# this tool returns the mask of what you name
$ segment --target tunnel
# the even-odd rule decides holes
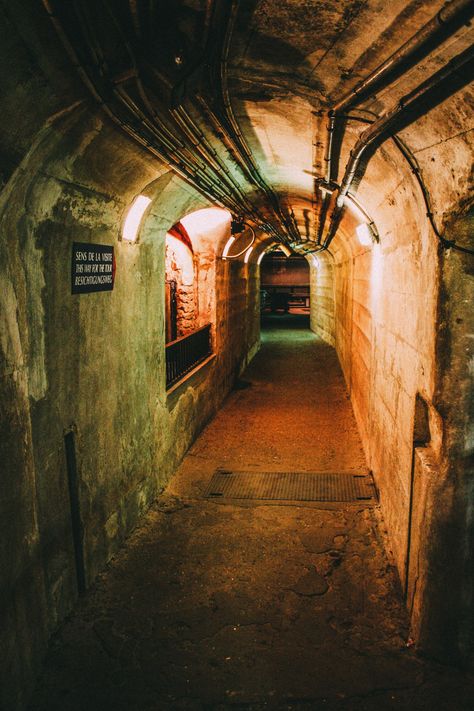
[[[1,626],[0,708],[9,711],[292,709],[347,711],[433,710],[462,711],[474,708],[474,422],[473,1],[469,0],[104,0],[1,0],[0,259],[1,450],[0,543]]]

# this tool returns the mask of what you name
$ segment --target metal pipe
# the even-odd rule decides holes
[[[401,98],[397,105],[383,115],[361,134],[350,154],[350,159],[347,165],[340,189],[337,201],[340,207],[344,197],[348,192],[361,158],[366,149],[376,141],[382,134],[390,129],[399,119],[401,115],[409,112],[417,102],[421,100],[430,91],[465,65],[474,58],[474,47],[470,48],[450,61],[447,65],[416,87],[413,91]]]
[[[318,245],[321,245],[323,237],[323,232],[327,214],[329,208],[330,200],[330,194],[326,192],[323,197],[323,198],[319,215],[320,215],[319,226],[318,224],[317,241]]]
[[[427,94],[434,89],[442,82],[455,74],[474,58],[474,47],[471,47],[456,57],[440,70],[419,85],[412,91],[403,97],[393,108],[383,115],[361,134],[350,154],[350,158],[346,168],[344,176],[339,189],[335,207],[332,213],[330,227],[324,243],[324,247],[328,247],[335,235],[344,204],[344,199],[350,188],[362,157],[366,150],[397,124],[402,117],[406,117]]]
[[[287,231],[289,231],[288,226],[284,222],[279,205],[278,200],[274,194],[272,199],[269,194],[270,189],[264,182],[259,174],[257,169],[248,158],[248,156],[240,150],[238,137],[234,134],[232,126],[226,120],[219,117],[209,106],[203,97],[198,97],[199,102],[203,107],[209,119],[214,126],[215,130],[219,133],[221,138],[226,144],[243,173],[246,178],[264,192],[266,196],[270,199],[274,211],[280,210],[278,217]],[[279,236],[278,231],[273,228],[272,233]],[[272,225],[264,219],[267,224]]]
[[[383,81],[392,73],[412,67],[419,60],[431,52],[443,42],[461,26],[470,20],[474,15],[474,0],[451,0],[417,32],[367,77],[354,88],[333,107],[332,111],[336,114],[351,108]]]
[[[250,243],[246,245],[244,249],[239,252],[238,254],[226,255],[225,259],[230,260],[236,259],[243,255],[246,251],[247,252],[250,247],[253,246],[256,238],[254,229],[251,225],[247,225],[250,229],[252,233],[252,235]]]
[[[195,146],[210,163],[217,172],[223,172],[230,188],[237,192],[245,208],[251,212],[254,208],[249,202],[245,194],[243,193],[239,184],[206,137],[204,133],[195,122],[183,106],[170,110],[173,116],[188,134],[191,140]]]
[[[234,114],[227,88],[227,59],[233,27],[237,16],[238,3],[232,3],[223,42],[220,66],[220,74],[221,94],[227,126],[227,132],[231,132],[233,141],[241,158],[245,163],[255,183],[261,188],[267,197],[278,219],[290,237],[301,240],[299,229],[287,218],[282,209],[278,197],[261,176],[253,157],[252,153],[245,140]]]
[[[329,122],[327,128],[327,135],[326,148],[325,153],[324,160],[326,164],[326,182],[330,184],[332,176],[332,164],[333,144],[334,134],[336,126],[336,115],[333,109],[328,115]]]
[[[44,5],[67,52],[76,69],[94,98],[111,119],[132,137],[189,183],[193,185],[207,198],[236,212],[242,211],[242,204],[248,212],[249,202],[243,200],[240,191],[238,200],[230,194],[225,194],[220,181],[206,174],[206,162],[200,163],[189,149],[171,133],[152,108],[148,100],[144,104],[153,117],[153,121],[149,119],[121,85],[113,82],[112,93],[132,115],[140,126],[141,134],[134,128],[131,121],[122,119],[98,91],[93,81],[83,67],[58,18],[54,13],[50,0],[44,0]],[[135,59],[130,44],[123,37],[132,65],[132,78],[136,79],[142,100],[147,97],[138,75]],[[97,60],[101,50],[96,48],[93,52]],[[122,32],[116,21],[112,18],[117,29]],[[101,62],[100,73],[105,67],[105,63]],[[83,31],[86,31],[83,17],[82,19]],[[111,12],[107,2],[106,8]],[[161,144],[158,148],[157,141]],[[103,79],[107,77],[102,74]]]
[[[198,100],[218,135],[219,139],[223,141],[227,147],[233,158],[241,170],[245,178],[251,182],[255,182],[249,167],[246,161],[242,157],[231,133],[231,129],[222,122],[214,111],[209,106],[203,97],[198,96]],[[271,229],[272,234],[278,235],[277,231],[257,209],[257,214],[259,215],[259,219]]]
[[[402,140],[399,136],[397,134],[390,136],[395,145],[407,162],[420,188],[426,209],[426,215],[434,233],[444,248],[451,248],[469,254],[474,254],[474,250],[458,244],[452,240],[447,240],[442,234],[436,223],[431,204],[431,199],[429,190],[424,181],[420,167],[414,155],[407,145]],[[351,115],[344,115],[347,120],[355,121],[370,124],[374,124],[374,119]],[[356,200],[353,195],[349,194],[347,195],[354,203]],[[364,211],[360,203],[357,203],[357,207]],[[367,216],[370,223],[370,216]]]
[[[376,88],[383,88],[391,83],[396,78],[396,74],[411,68],[418,61],[429,54],[441,44],[463,24],[468,22],[474,15],[474,0],[451,0],[415,34],[345,96],[328,112],[327,138],[325,155],[326,169],[326,180],[329,185],[333,177],[337,180],[338,167],[334,165],[334,137],[338,123],[343,118],[341,114],[355,107],[365,96]],[[320,222],[319,233],[324,233],[325,216]]]

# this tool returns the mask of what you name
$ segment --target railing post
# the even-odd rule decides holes
[[[166,387],[168,389],[182,378],[197,365],[208,357],[212,353],[210,333],[211,324],[208,324],[203,327],[166,345]]]

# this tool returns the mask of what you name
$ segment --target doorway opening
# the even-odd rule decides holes
[[[297,328],[309,328],[310,320],[310,274],[308,261],[305,257],[298,255],[287,256],[279,250],[275,250],[268,253],[263,257],[260,267],[260,292],[261,322],[262,328],[270,327]]]
[[[229,235],[231,218],[230,213],[220,208],[206,208],[185,215],[169,229],[166,236],[165,284],[166,348],[166,389],[168,393],[212,360],[218,340],[216,333],[216,249]]]

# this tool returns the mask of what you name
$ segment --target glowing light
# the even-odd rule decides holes
[[[367,223],[362,223],[357,226],[356,230],[358,238],[360,244],[364,246],[368,246],[372,245],[373,240],[373,236],[370,227]]]
[[[361,222],[366,224],[360,224],[356,229],[356,230],[360,243],[367,246],[373,243],[378,243],[380,240],[376,224],[362,205],[354,196],[348,194],[345,198],[344,204],[351,208],[353,212]],[[366,241],[369,239],[370,234],[370,241]]]
[[[222,253],[222,258],[225,259],[227,258],[229,250],[232,245],[235,241],[235,237],[231,236],[227,242]]]
[[[227,223],[230,223],[231,215],[228,211],[220,208],[206,208],[195,211],[181,218],[180,221],[184,226],[191,237],[197,234],[205,234]]]
[[[253,250],[253,246],[251,246],[247,251],[245,254],[244,261],[244,263],[248,263],[250,256]]]
[[[283,252],[288,258],[291,254],[291,251],[286,245],[280,244],[279,247],[280,251]]]
[[[320,261],[316,255],[312,254],[313,255],[308,255],[309,257],[309,261],[313,263],[314,268],[319,269],[320,265]]]
[[[132,242],[136,241],[140,225],[145,211],[151,202],[151,199],[140,194],[133,202],[129,210],[124,223],[122,238],[127,241]]]
[[[266,246],[259,256],[257,261],[257,265],[260,265],[262,261],[264,256],[271,251],[273,247],[277,244],[276,242],[272,242]]]

